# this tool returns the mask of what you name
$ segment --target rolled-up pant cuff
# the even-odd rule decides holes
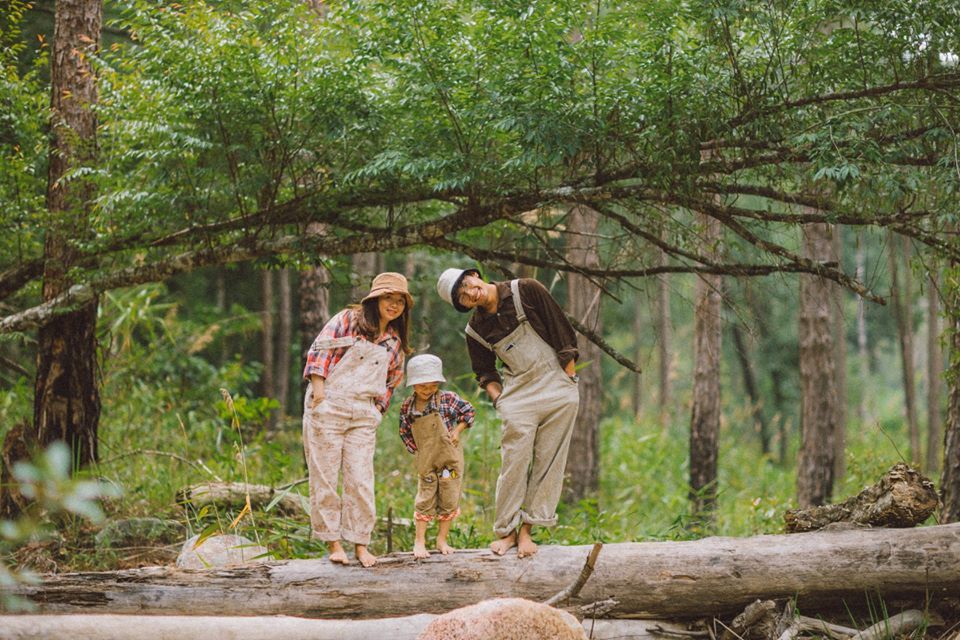
[[[345,530],[341,530],[341,537],[345,540],[352,543],[366,546],[370,544],[371,536],[370,532],[365,533],[361,533]]]
[[[312,534],[314,538],[326,542],[330,542],[339,541],[341,538],[340,534],[334,532],[326,531],[321,531],[313,530]]]
[[[551,518],[535,518],[523,512],[521,512],[520,518],[522,523],[534,526],[549,527],[553,527],[557,525],[558,521],[558,517],[555,513]]]

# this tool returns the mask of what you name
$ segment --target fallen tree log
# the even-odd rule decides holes
[[[960,523],[912,529],[861,529],[676,542],[617,543],[605,545],[579,597],[567,603],[570,608],[603,600],[616,601],[606,615],[612,618],[654,618],[736,614],[754,600],[795,597],[801,609],[858,607],[866,597],[880,596],[889,604],[926,598],[934,600],[960,593]],[[322,560],[295,560],[241,567],[194,570],[154,567],[121,571],[45,575],[39,584],[3,587],[0,593],[29,599],[40,613],[134,613],[204,615],[293,615],[309,617],[362,618],[443,612],[494,597],[522,597],[542,602],[565,587],[578,575],[592,547],[542,546],[538,555],[520,560],[513,551],[502,558],[487,550],[468,550],[417,562],[409,552],[384,558],[374,568],[341,567]]]
[[[182,504],[191,504],[198,509],[206,505],[212,505],[230,509],[242,509],[249,498],[251,509],[265,509],[269,506],[274,506],[284,513],[297,514],[305,511],[301,502],[300,494],[292,491],[278,489],[265,485],[225,482],[213,482],[188,486],[178,491],[178,502]]]
[[[897,463],[878,482],[841,503],[789,510],[784,515],[786,532],[797,532],[812,531],[837,522],[886,527],[913,527],[925,521],[936,509],[938,502],[938,495],[932,482],[918,471],[903,463]]]
[[[286,616],[242,617],[180,616],[146,616],[103,614],[69,614],[65,615],[18,615],[0,616],[0,640],[164,640],[368,640],[372,638],[388,638],[392,640],[415,640],[437,615],[425,614],[395,618],[363,620],[323,620],[298,618]],[[672,624],[664,621],[644,620],[601,620],[585,619],[581,623],[591,640],[663,640],[662,636],[649,633],[647,629],[654,626],[670,628]]]

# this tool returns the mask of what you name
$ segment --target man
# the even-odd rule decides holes
[[[519,558],[538,552],[532,537],[532,526],[553,526],[557,524],[556,507],[560,497],[569,444],[579,405],[579,395],[574,367],[578,357],[576,334],[557,303],[541,283],[530,278],[488,283],[483,280],[478,270],[449,268],[442,273],[437,282],[438,295],[461,313],[473,312],[467,327],[467,345],[473,369],[479,384],[488,394],[502,422],[501,467],[496,490],[495,541],[490,548],[499,556],[517,545]],[[503,364],[503,378],[496,367],[498,357]]]

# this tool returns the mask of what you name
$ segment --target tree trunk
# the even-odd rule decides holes
[[[634,354],[635,362],[639,363],[644,360],[642,337],[644,333],[643,313],[646,306],[643,302],[643,297],[640,291],[636,291],[634,299],[634,320],[633,324],[634,342]],[[643,406],[644,382],[642,373],[632,373],[633,383],[633,390],[631,407],[635,422],[640,422]]]
[[[351,290],[351,302],[358,302],[369,292],[371,283],[378,271],[378,254],[373,252],[353,254],[351,258],[352,272],[352,278],[353,286]]]
[[[733,323],[732,328],[735,349],[741,368],[744,384],[750,403],[750,412],[754,422],[753,426],[760,439],[762,455],[767,456],[770,452],[770,440],[769,431],[763,413],[762,399],[760,399],[752,364],[752,359],[749,354],[747,344],[743,337],[743,332],[739,324]]]
[[[44,247],[43,299],[49,301],[70,288],[67,274],[75,258],[74,238],[89,233],[88,215],[95,192],[93,183],[81,177],[67,178],[68,172],[82,166],[93,166],[97,155],[95,104],[98,99],[95,73],[90,63],[99,48],[103,6],[99,0],[60,0],[56,6],[51,71],[51,144],[49,158],[47,197],[48,221]],[[98,298],[94,297],[73,312],[60,316],[39,330],[34,405],[34,425],[37,443],[43,447],[56,440],[64,440],[70,447],[74,470],[97,459],[99,414],[101,407],[97,358],[96,326]]]
[[[861,380],[860,399],[858,405],[858,419],[860,424],[864,424],[868,418],[867,393],[871,372],[868,348],[868,339],[865,315],[865,299],[861,296],[857,297],[857,332],[858,356]],[[866,273],[866,261],[861,234],[858,234],[856,257],[856,277],[858,281],[864,282]]]
[[[300,324],[301,334],[300,345],[301,365],[304,361],[308,350],[330,317],[328,286],[330,282],[330,274],[322,264],[305,270],[300,273],[299,295],[300,299]],[[306,230],[307,235],[321,235],[325,233],[325,227],[319,223],[311,223]]]
[[[656,326],[658,335],[659,387],[659,409],[661,428],[666,429],[669,425],[672,412],[672,389],[671,378],[672,344],[670,306],[670,292],[669,275],[664,273],[657,276],[658,300],[657,308],[658,316]],[[659,266],[666,266],[669,261],[665,251],[659,250]]]
[[[513,552],[499,559],[486,550],[466,550],[417,562],[409,552],[386,557],[373,569],[335,566],[324,559],[287,561],[207,570],[182,570],[171,567],[152,567],[119,571],[45,575],[39,583],[1,587],[0,595],[17,595],[32,601],[38,613],[113,613],[244,616],[285,614],[314,617],[366,618],[405,615],[412,612],[439,613],[494,597],[523,597],[542,602],[574,582],[593,546],[542,546],[534,557],[519,560]],[[801,611],[823,606],[861,608],[866,598],[879,598],[892,610],[902,598],[939,600],[960,591],[960,523],[911,529],[861,529],[674,542],[615,543],[604,546],[578,600],[568,602],[569,607],[614,598],[610,618],[734,615],[756,599],[795,598]]]
[[[937,271],[933,269],[929,278],[927,293],[928,308],[927,361],[927,415],[928,419],[927,446],[924,469],[927,474],[934,475],[939,469],[940,452],[943,433],[941,410],[941,377],[943,373],[943,353],[941,348],[940,339],[939,277]]]
[[[694,359],[692,411],[689,443],[690,453],[690,487],[689,496],[693,518],[706,527],[714,522],[717,490],[718,445],[720,422],[721,288],[721,276],[700,274],[696,282],[696,301],[694,323]],[[704,232],[703,243],[712,255],[716,255],[721,236],[720,222],[705,215],[698,215]]]
[[[846,472],[846,462],[845,457],[846,443],[847,417],[846,330],[844,311],[844,303],[845,287],[833,282],[831,288],[833,292],[832,311],[837,380],[837,428],[835,445],[834,470],[834,481],[835,485],[841,484]],[[842,264],[842,236],[841,227],[837,225],[833,229],[834,251],[838,264]]]
[[[891,295],[894,314],[896,319],[901,357],[901,369],[904,392],[905,410],[910,446],[909,458],[914,464],[922,459],[920,448],[920,440],[916,404],[914,357],[913,353],[912,302],[912,292],[908,252],[904,252],[904,260],[907,264],[902,287],[900,285],[898,251],[898,236],[891,230],[888,256],[891,281]]]
[[[944,427],[944,447],[940,486],[942,510],[940,516],[940,522],[960,522],[960,265],[954,264],[945,272],[944,283],[944,308],[949,334],[948,370],[946,377],[948,382],[947,417]]]
[[[568,456],[565,471],[566,498],[575,503],[597,489],[599,472],[599,423],[602,410],[602,385],[601,350],[592,341],[578,334],[579,359],[578,364],[580,406],[569,449],[575,454]],[[565,259],[572,264],[592,268],[599,267],[597,232],[599,213],[579,204],[571,209],[568,220],[569,235]],[[602,333],[600,312],[602,291],[590,279],[575,273],[567,275],[568,296],[567,305],[568,313],[589,329],[598,334]]]
[[[797,495],[799,505],[803,507],[823,504],[829,501],[833,490],[835,465],[834,461],[838,423],[835,352],[831,316],[831,283],[815,275],[800,275],[799,353],[801,388],[801,441],[797,470]],[[832,247],[832,236],[829,224],[816,223],[803,226],[805,256],[814,261],[824,263],[835,262]]]
[[[277,367],[276,396],[280,404],[279,411],[275,413],[277,419],[272,426],[276,429],[279,425],[279,419],[289,414],[291,359],[292,322],[292,296],[289,270],[285,268],[279,272],[279,306],[278,310],[279,326],[277,357]]]
[[[271,270],[266,269],[261,272],[261,298],[262,302],[261,321],[261,349],[263,369],[261,376],[261,392],[264,397],[276,399],[275,369],[276,365],[275,359],[274,342],[276,337],[274,333],[274,276]],[[271,412],[270,424],[273,423],[275,412]]]

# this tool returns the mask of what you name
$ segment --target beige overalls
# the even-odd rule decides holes
[[[355,544],[368,545],[375,522],[374,478],[373,462],[377,427],[383,418],[373,401],[385,394],[389,355],[385,348],[365,340],[348,337],[319,342],[317,346],[322,349],[350,347],[325,381],[325,398],[315,409],[309,408],[313,390],[309,385],[304,399],[303,440],[309,475],[312,532],[315,537],[325,541],[346,540]],[[337,493],[338,477],[343,470],[342,497]]]
[[[517,279],[510,283],[519,326],[493,346],[483,339],[468,324],[466,331],[473,339],[494,352],[503,363],[503,391],[496,403],[496,411],[502,423],[501,468],[496,489],[496,509],[494,529],[497,536],[504,537],[514,531],[521,522],[539,526],[553,526],[557,523],[556,506],[560,498],[569,444],[579,405],[578,384],[561,368],[555,350],[540,337],[527,320],[521,301]]]
[[[415,506],[415,519],[430,521],[435,516],[440,520],[451,520],[460,513],[459,502],[461,491],[461,482],[464,466],[464,457],[461,445],[454,445],[439,413],[434,412],[414,419],[411,425],[412,434],[417,447],[416,458],[418,477],[418,488]]]

